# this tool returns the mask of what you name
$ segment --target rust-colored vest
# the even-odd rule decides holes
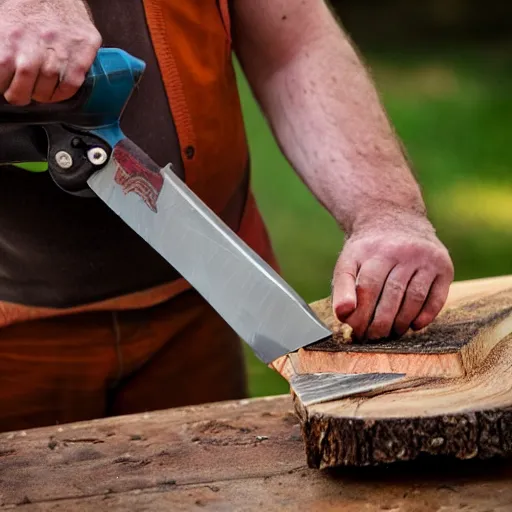
[[[216,0],[144,0],[148,26],[175,122],[176,128],[182,149],[187,182],[204,201],[216,211],[220,211],[241,182],[248,157],[244,129],[231,59],[231,51],[227,20],[223,23]]]
[[[232,59],[231,23],[229,9],[229,0],[143,0],[148,25],[182,148],[186,182],[217,213],[221,212],[242,182],[249,167],[249,156],[245,130]],[[245,212],[238,233],[266,259],[275,265],[271,247],[253,197],[249,191]]]
[[[232,57],[231,23],[228,0],[143,0],[149,29],[174,119],[183,154],[186,182],[213,210],[220,214],[245,179],[249,168],[249,154]],[[244,214],[238,229],[240,235],[267,260],[276,265],[266,231],[250,190]]]
[[[265,259],[276,266],[268,235],[248,184],[249,162],[248,148],[231,54],[230,18],[227,0],[142,0],[147,24],[176,129],[187,184],[251,246]],[[148,306],[170,298],[190,286],[182,278],[151,289],[75,307],[62,309],[22,306],[24,305],[0,302],[0,326],[26,320],[90,310],[135,308]],[[135,112],[142,116],[144,112]]]

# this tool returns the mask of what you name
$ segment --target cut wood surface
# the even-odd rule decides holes
[[[275,362],[274,367],[288,380],[297,373],[331,372],[350,373],[381,372],[404,372],[407,376],[405,380],[389,388],[362,395],[306,407],[294,396],[296,410],[300,418],[310,467],[322,468],[343,465],[370,465],[412,459],[424,454],[454,456],[458,458],[486,458],[498,455],[507,456],[512,453],[512,275],[504,277],[453,283],[445,309],[432,325],[420,332],[408,335],[402,339],[366,345],[326,343],[300,350]],[[313,303],[313,308],[326,323],[333,324],[329,300]]]
[[[340,371],[348,373],[358,373],[376,371],[398,371],[417,376],[462,376],[485,360],[498,341],[512,331],[512,282],[505,278],[501,281],[494,281],[496,288],[488,288],[485,295],[477,294],[464,297],[459,294],[455,305],[450,298],[446,306],[434,323],[419,332],[411,332],[397,340],[383,340],[360,344],[338,340],[336,335],[330,340],[315,344],[300,351],[301,371],[309,373],[320,371]],[[313,308],[326,323],[333,325],[330,299],[313,304]],[[368,353],[379,355],[369,357]]]
[[[430,461],[380,468],[341,468],[334,471],[320,471],[307,468],[299,424],[289,395],[214,404],[8,433],[0,434],[0,510],[83,512],[114,511],[180,511],[185,510],[242,511],[445,512],[510,512],[512,500],[512,465],[506,461],[469,461],[463,464],[457,461]]]

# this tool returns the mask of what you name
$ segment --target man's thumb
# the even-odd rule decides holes
[[[343,256],[342,254],[335,268],[332,286],[332,302],[333,314],[337,317],[339,321],[343,321],[354,312],[357,305],[356,285],[357,271],[357,266],[356,262],[349,258]]]

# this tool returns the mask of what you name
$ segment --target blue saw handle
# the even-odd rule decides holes
[[[87,75],[84,83],[78,92],[71,98],[63,102],[50,104],[44,103],[32,103],[25,107],[14,106],[6,102],[3,98],[0,102],[0,124],[45,126],[53,124],[63,124],[97,134],[112,146],[125,136],[119,130],[120,117],[133,91],[138,84],[145,70],[145,63],[141,60],[134,57],[123,50],[115,48],[101,48],[98,52],[95,60]]]
[[[3,137],[6,150],[2,154],[1,164],[12,164],[29,170],[49,170],[53,179],[58,186],[70,194],[94,197],[87,185],[87,179],[108,162],[115,146],[126,137],[120,127],[120,120],[125,107],[141,79],[146,67],[144,62],[118,48],[101,48],[79,91],[71,98],[65,101],[51,104],[34,102],[24,108],[12,105],[0,99],[0,133]],[[88,155],[91,149],[102,151],[104,156],[101,162],[91,160]],[[63,168],[59,163],[59,155],[67,154],[67,162],[73,163]],[[47,168],[42,169],[40,164],[47,162]]]

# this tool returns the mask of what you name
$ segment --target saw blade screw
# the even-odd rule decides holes
[[[55,156],[55,160],[58,166],[62,169],[68,169],[72,167],[73,165],[73,161],[72,157],[68,152],[64,151],[58,151]]]
[[[108,157],[107,153],[103,148],[99,147],[95,147],[90,149],[87,153],[88,161],[94,165],[101,165],[105,163],[107,161]]]

